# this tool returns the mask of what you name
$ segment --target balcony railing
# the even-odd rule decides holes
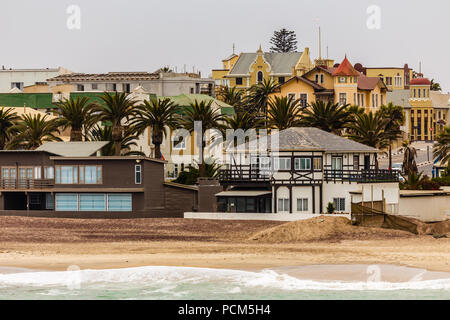
[[[398,172],[394,171],[386,170],[340,170],[324,170],[324,181],[329,182],[339,182],[343,181],[363,183],[389,182],[399,182],[399,176]]]
[[[219,181],[223,183],[269,183],[272,175],[272,171],[270,170],[253,169],[248,165],[243,165],[241,166],[237,166],[231,169],[220,170],[219,175]]]
[[[323,170],[323,178],[324,182],[349,182],[366,183],[389,182],[399,182],[399,175],[397,171],[381,170],[362,170],[358,171],[348,170]],[[273,175],[273,170],[252,169],[249,165],[244,166],[236,166],[231,169],[221,170],[219,174],[219,182],[230,184],[249,183],[269,183]]]
[[[31,190],[34,189],[44,189],[52,187],[56,184],[55,183],[54,179],[0,179],[0,189],[6,190],[23,189]]]

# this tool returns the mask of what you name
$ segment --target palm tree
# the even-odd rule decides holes
[[[206,177],[206,164],[204,160],[204,152],[206,145],[206,143],[203,138],[206,131],[212,129],[216,129],[220,130],[224,128],[224,123],[226,119],[221,113],[214,110],[211,107],[213,100],[207,101],[209,102],[195,100],[185,111],[180,121],[180,125],[185,129],[192,133],[195,129],[195,122],[201,122],[201,132],[197,132],[197,134],[201,135],[202,142],[201,145],[201,156],[199,166],[200,177]]]
[[[403,173],[408,175],[412,172],[416,173],[419,171],[418,170],[415,158],[417,157],[417,150],[411,145],[409,141],[404,141],[402,144],[402,148],[404,153],[403,168]]]
[[[112,127],[112,137],[114,144],[116,157],[121,155],[121,144],[124,134],[125,120],[128,121],[133,116],[137,114],[135,108],[137,101],[133,99],[126,93],[111,93],[105,92],[101,98],[104,104],[96,104],[92,109],[92,111],[95,115],[95,120],[104,122],[107,125]]]
[[[174,129],[177,125],[177,119],[174,117],[178,108],[176,104],[168,98],[162,100],[155,97],[151,97],[150,101],[145,100],[143,104],[137,107],[138,112],[136,118],[132,123],[139,132],[140,134],[144,132],[146,128],[151,127],[151,132],[152,142],[155,146],[155,158],[160,159],[161,157],[161,146],[164,137],[167,137],[167,128]]]
[[[386,147],[388,143],[384,132],[385,124],[380,113],[374,113],[370,112],[367,114],[365,113],[356,115],[355,119],[356,120],[349,125],[350,131],[346,136],[353,140],[371,147],[379,149]],[[377,154],[375,154],[375,167],[378,171],[378,163]]]
[[[249,95],[247,97],[246,101],[249,107],[250,113],[259,114],[263,114],[265,119],[267,117],[268,107],[269,98],[271,94],[275,93],[278,86],[272,79],[270,79],[254,85],[250,87],[248,91]]]
[[[0,150],[3,150],[10,139],[14,129],[14,126],[16,123],[20,118],[13,110],[14,109],[10,108],[6,109],[2,107],[0,110]]]
[[[63,141],[56,135],[60,133],[59,128],[59,124],[56,119],[48,120],[48,115],[41,116],[40,114],[34,115],[24,114],[26,115],[22,115],[21,120],[15,125],[15,129],[19,133],[12,138],[8,146],[9,149],[19,149],[34,150],[46,142],[59,141]]]
[[[401,189],[408,190],[419,190],[419,186],[421,186],[428,178],[427,176],[423,176],[423,172],[418,173],[413,171],[409,171],[406,175],[402,175],[405,180],[401,185]]]
[[[433,78],[431,81],[431,91],[442,91],[442,89],[439,83],[435,82]]]
[[[446,126],[448,127],[444,127],[444,131],[438,135],[437,140],[433,148],[433,153],[435,158],[440,160],[443,165],[447,164],[448,167],[450,164],[450,126]]]
[[[343,129],[347,126],[351,119],[350,114],[348,110],[348,105],[341,105],[337,103],[335,104],[331,102],[326,103],[322,101],[318,101],[312,103],[305,109],[303,114],[302,125],[310,127],[316,127],[322,130],[336,134],[340,135]]]
[[[385,122],[385,126],[384,131],[387,139],[389,143],[388,147],[389,161],[389,170],[392,170],[392,143],[402,137],[402,132],[400,128],[404,123],[405,117],[403,112],[402,107],[393,105],[392,101],[386,106],[382,105],[379,111],[382,117]]]
[[[85,97],[77,97],[75,101],[72,97],[69,99],[65,99],[62,101],[53,104],[58,108],[57,112],[60,117],[59,121],[61,126],[65,129],[70,127],[70,141],[83,141],[83,132],[85,135],[94,124],[93,121],[94,118],[92,113],[93,103],[89,103],[89,98]]]
[[[269,128],[275,128],[281,130],[287,129],[292,127],[296,127],[300,125],[300,117],[302,109],[299,105],[299,100],[295,100],[291,97],[281,97],[275,96],[275,98],[269,100],[268,119],[267,124]]]
[[[114,142],[112,138],[112,126],[103,126],[97,125],[93,127],[89,133],[89,141],[109,141],[110,143],[103,147],[101,151],[103,156],[115,156],[115,146]],[[121,155],[146,155],[139,151],[131,151],[132,147],[137,147],[136,141],[138,138],[137,130],[132,127],[126,127],[120,144],[121,148]]]
[[[230,88],[227,86],[223,87],[221,87],[217,96],[221,101],[225,102],[225,103],[234,107],[236,111],[241,112],[243,111],[244,103],[243,94],[244,96],[244,91],[240,89],[238,89],[234,87]]]
[[[228,128],[235,130],[241,129],[245,131],[251,129],[255,128],[258,125],[259,121],[253,117],[247,112],[236,112],[230,117],[226,118],[226,120]]]

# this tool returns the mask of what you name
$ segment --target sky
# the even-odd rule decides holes
[[[447,37],[450,30],[450,1],[446,0],[320,0],[120,0],[17,0],[0,2],[0,37],[1,41],[0,64],[8,68],[34,68],[62,66],[76,72],[146,71],[150,72],[167,65],[178,71],[201,71],[203,76],[209,76],[212,69],[221,68],[221,60],[230,55],[234,44],[237,52],[255,52],[261,43],[263,50],[269,51],[269,41],[274,31],[283,27],[296,32],[299,52],[309,46],[312,58],[318,57],[318,26],[322,31],[322,56],[330,58],[340,62],[346,55],[353,64],[358,62],[366,66],[402,67],[406,62],[417,72],[421,61],[423,75],[440,83],[444,92],[450,92],[450,42]],[[379,15],[367,11],[372,4],[379,8]],[[79,11],[67,11],[74,4]]]

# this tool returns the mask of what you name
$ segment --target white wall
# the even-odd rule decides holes
[[[61,74],[60,70],[51,69],[47,70],[0,70],[0,93],[8,93],[11,88],[11,82],[22,82],[24,87],[37,84],[35,82],[47,82],[47,79],[57,76]]]
[[[427,222],[438,221],[442,221],[450,218],[450,194],[445,196],[428,196],[406,197],[400,197],[399,204],[399,210],[398,214],[404,216],[415,218]]]
[[[322,216],[341,217],[345,217],[351,220],[351,216],[346,214],[342,215],[338,214],[329,215],[309,214],[302,214],[298,213],[292,214],[287,214],[283,213],[277,214],[270,214],[248,213],[215,213],[191,212],[187,212],[183,214],[185,219],[201,219],[224,220],[249,220],[272,221],[294,221],[310,219],[315,217]]]

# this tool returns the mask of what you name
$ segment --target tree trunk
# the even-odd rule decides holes
[[[202,142],[202,150],[199,167],[199,176],[202,177],[206,177],[206,164],[204,160],[204,156],[205,144],[206,143]]]
[[[73,142],[81,142],[82,140],[82,130],[72,129],[71,128],[70,135],[70,141]]]
[[[161,151],[161,145],[163,141],[163,133],[161,132],[156,132],[152,130],[152,142],[155,147],[155,157],[156,159],[160,159],[162,158]]]
[[[112,131],[112,138],[114,142],[115,152],[115,156],[120,156],[121,154],[121,145],[123,129],[122,126],[113,126]]]
[[[378,157],[376,153],[375,152],[375,169],[377,172],[379,168]]]
[[[389,144],[389,171],[392,171],[392,146],[393,145]]]

